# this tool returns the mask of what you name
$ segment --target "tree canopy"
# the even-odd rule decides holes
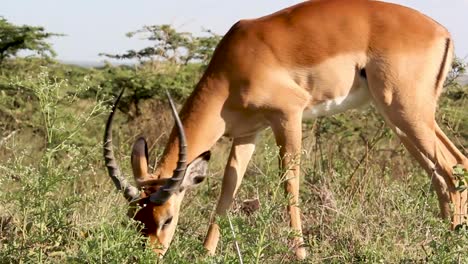
[[[191,33],[187,32],[179,32],[170,25],[165,24],[163,25],[155,25],[145,26],[141,29],[136,31],[127,33],[127,37],[131,37],[140,36],[144,39],[153,42],[151,46],[138,50],[130,50],[123,54],[111,54],[101,53],[101,55],[116,59],[136,59],[140,61],[148,60],[153,61],[162,61],[186,65],[191,62],[200,62],[206,65],[209,61],[213,52],[221,37],[209,30],[204,30],[205,36],[195,36]]]
[[[54,36],[63,36],[60,34],[52,33],[48,32],[42,27],[26,25],[15,25],[11,23],[4,18],[0,16],[0,64],[7,58],[12,57],[17,55],[19,51],[26,50],[31,51],[43,57],[55,56],[56,54],[51,45],[46,40]]]
[[[170,91],[174,98],[178,99],[186,97],[191,91],[209,62],[214,51],[222,36],[214,34],[211,30],[205,30],[203,36],[195,36],[191,33],[178,31],[169,24],[145,26],[136,31],[127,33],[128,38],[138,36],[151,42],[151,45],[139,50],[130,50],[122,54],[113,54],[101,53],[100,55],[115,59],[136,59],[140,63],[134,66],[106,67],[102,69],[113,78],[103,78],[107,80],[101,85],[114,93],[118,93],[124,86],[127,91],[121,102],[122,110],[130,115],[129,108],[134,108],[137,117],[140,113],[139,101],[155,97],[165,97],[165,91]]]

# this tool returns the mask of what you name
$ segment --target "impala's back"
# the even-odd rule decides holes
[[[354,98],[344,103],[348,106],[337,110],[345,110],[367,102],[368,96],[366,85],[367,81],[363,80],[369,70],[365,67],[372,63],[376,75],[386,70],[387,58],[396,56],[411,57],[424,56],[428,63],[435,63],[433,71],[437,74],[443,59],[447,41],[451,37],[446,29],[430,18],[414,10],[398,5],[374,1],[358,0],[326,0],[322,1],[310,1],[302,3],[261,18],[241,21],[234,25],[228,33],[213,58],[211,71],[227,71],[231,89],[236,93],[240,92],[243,105],[258,107],[287,103],[278,94],[291,94],[291,89],[295,89],[294,94],[304,100],[299,100],[302,104],[306,104],[311,111],[313,106],[333,103],[331,99],[344,100],[346,96],[355,94]],[[334,111],[317,109],[305,115],[312,117],[324,114],[336,113]]]

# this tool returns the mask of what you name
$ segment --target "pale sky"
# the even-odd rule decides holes
[[[51,40],[60,60],[91,62],[101,61],[105,58],[97,56],[100,52],[111,53],[122,53],[127,50],[145,47],[148,43],[138,39],[130,39],[126,37],[125,33],[139,29],[144,25],[171,24],[179,30],[199,33],[202,28],[210,29],[219,34],[224,34],[236,20],[244,18],[253,18],[268,14],[301,1],[289,0],[278,1],[264,0],[239,0],[233,1],[211,0],[140,0],[136,1],[110,0],[0,0],[0,15],[16,24],[26,24],[42,26],[51,32],[67,34],[65,37],[55,38]],[[392,2],[412,7],[430,16],[448,28],[454,38],[457,56],[468,58],[468,0],[390,0]]]

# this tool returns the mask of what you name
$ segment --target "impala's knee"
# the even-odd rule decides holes
[[[433,185],[437,192],[448,195],[449,193],[450,185],[451,185],[448,180],[447,177],[444,177],[437,168],[433,168],[433,170],[432,175],[430,175],[432,182]]]
[[[287,194],[291,194],[296,195],[299,191],[299,180],[298,176],[292,176],[292,178],[287,179],[284,184],[284,187]]]

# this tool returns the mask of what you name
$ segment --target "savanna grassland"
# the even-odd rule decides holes
[[[127,205],[121,194],[116,192],[105,170],[102,154],[102,139],[105,122],[115,95],[123,88],[127,88],[114,125],[114,147],[119,164],[130,180],[129,156],[132,143],[141,134],[148,138],[152,166],[162,153],[172,121],[167,104],[162,96],[167,88],[182,105],[202,72],[218,37],[209,36],[204,39],[189,38],[200,47],[188,58],[169,50],[165,57],[143,61],[131,66],[106,65],[98,68],[85,68],[67,65],[48,59],[10,57],[0,64],[0,263],[155,263],[239,263],[240,257],[246,263],[295,263],[295,258],[288,243],[289,231],[282,175],[278,168],[278,152],[270,129],[263,132],[234,205],[227,217],[220,219],[222,237],[215,257],[207,256],[202,245],[219,193],[230,141],[224,138],[214,147],[208,178],[200,187],[188,193],[183,204],[177,231],[171,247],[164,258],[159,260],[145,244],[146,238],[139,235],[139,224],[127,217]],[[449,231],[449,223],[438,218],[438,203],[428,177],[410,156],[373,108],[370,106],[331,117],[321,118],[303,125],[303,139],[301,201],[304,234],[309,254],[306,263],[468,263],[468,230],[462,227],[455,231]],[[439,103],[438,123],[465,155],[468,147],[468,88],[450,80]],[[463,63],[457,62],[454,74],[464,69]],[[241,256],[236,252],[235,241],[239,245]],[[169,29],[153,28],[153,33]],[[455,168],[458,174],[467,173]]]

